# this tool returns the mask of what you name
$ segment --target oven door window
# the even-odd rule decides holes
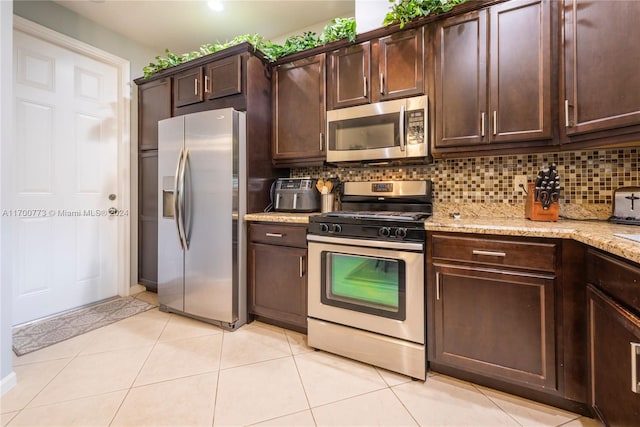
[[[405,271],[405,262],[399,259],[375,257],[328,252],[322,252],[321,300],[323,304],[398,320],[405,320],[406,316]]]
[[[348,151],[399,147],[400,143],[399,123],[400,113],[385,114],[342,120],[329,123],[329,131],[332,135],[329,139],[330,149],[336,151]]]

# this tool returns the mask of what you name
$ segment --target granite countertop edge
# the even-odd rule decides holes
[[[425,221],[425,230],[430,231],[449,232],[549,238],[571,239],[590,246],[621,257],[633,262],[640,263],[640,243],[627,239],[615,236],[614,233],[640,234],[640,227],[636,226],[613,224],[603,220],[577,220],[561,219],[556,222],[547,222],[533,221],[523,218],[500,218],[478,217],[457,219],[434,216]],[[245,215],[244,220],[254,222],[264,222],[308,224],[310,215],[319,215],[319,213],[300,213],[268,212],[266,213],[254,213]]]

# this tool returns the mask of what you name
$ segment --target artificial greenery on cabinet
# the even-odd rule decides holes
[[[160,71],[227,48],[246,42],[250,43],[257,50],[261,52],[267,60],[274,61],[281,57],[305,50],[324,45],[337,40],[346,39],[352,42],[356,39],[356,25],[355,18],[335,18],[327,25],[318,37],[315,32],[306,32],[301,35],[289,36],[282,45],[274,43],[257,34],[249,34],[236,36],[233,40],[224,43],[208,44],[203,44],[199,50],[178,55],[171,52],[166,48],[165,52],[166,56],[156,56],[156,62],[152,62],[143,68],[144,77],[148,78]]]

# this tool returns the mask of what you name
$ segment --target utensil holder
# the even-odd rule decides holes
[[[325,194],[321,194],[321,212],[323,213],[332,212],[334,209],[334,204],[335,198],[333,193],[329,193]]]
[[[535,183],[528,183],[528,190],[525,205],[525,217],[534,221],[557,221],[559,217],[559,203],[555,202],[550,204],[548,209],[544,209],[542,203],[534,200],[535,187]]]

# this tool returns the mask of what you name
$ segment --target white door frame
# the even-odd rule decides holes
[[[130,146],[130,103],[131,99],[130,62],[124,59],[85,43],[15,15],[13,21],[14,29],[35,37],[113,66],[118,70],[118,101],[117,106],[118,116],[117,125],[118,141],[117,148],[118,152],[117,163],[118,189],[119,200],[118,209],[125,210],[130,214],[118,218],[117,233],[117,274],[117,291],[120,296],[128,296],[130,292],[130,238],[131,223],[130,188],[131,183]]]

